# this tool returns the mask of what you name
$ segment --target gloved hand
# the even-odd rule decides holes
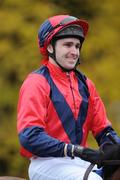
[[[120,159],[120,145],[108,143],[106,143],[102,145],[99,150],[95,150],[90,148],[86,148],[78,145],[70,145],[66,146],[68,147],[67,150],[67,155],[71,157],[75,157],[73,156],[79,157],[84,160],[92,163],[97,165],[99,169],[102,166],[104,166],[104,160],[111,160]],[[72,146],[72,148],[70,147]]]
[[[74,149],[74,155],[81,158],[82,159],[90,162],[94,164],[97,164],[98,168],[101,168],[99,167],[104,166],[104,160],[120,160],[120,143],[119,145],[117,144],[111,144],[108,143],[104,144],[102,147],[101,146],[99,150],[94,150],[89,148],[85,148],[80,146],[75,146]]]
[[[85,148],[80,146],[74,146],[74,156],[80,157],[82,159],[86,161],[88,161],[94,164],[97,164],[98,168],[100,168],[102,164],[102,160],[104,159],[104,152],[101,150],[94,150],[89,148]]]
[[[101,145],[100,149],[102,149],[100,150],[104,152],[104,156],[103,159],[106,160],[120,160],[120,144],[115,144],[107,143],[103,143],[105,144]]]
[[[108,142],[105,142],[105,143],[101,145],[100,149],[104,152],[104,159],[102,163],[103,167],[104,180],[105,179],[111,179],[111,175],[112,177],[114,173],[118,171],[119,171],[120,165],[114,165],[114,166],[111,164],[106,165],[104,161],[105,160],[107,160],[109,163],[109,160],[120,160],[120,144],[112,144]],[[120,176],[118,175],[116,178],[117,178]]]

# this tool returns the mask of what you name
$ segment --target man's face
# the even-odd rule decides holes
[[[80,55],[80,49],[81,45],[79,39],[75,38],[65,38],[63,39],[57,40],[55,46],[56,59],[59,64],[63,67],[67,69],[73,69],[75,66],[77,62]]]

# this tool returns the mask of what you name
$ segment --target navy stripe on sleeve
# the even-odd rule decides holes
[[[33,154],[37,156],[44,157],[63,157],[64,155],[64,143],[54,138],[47,135],[43,128],[42,128],[35,126],[31,126],[33,127],[26,128],[21,132],[19,133],[19,137],[21,145],[26,149]]]

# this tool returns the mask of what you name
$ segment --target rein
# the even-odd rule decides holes
[[[105,160],[102,162],[102,166],[113,165],[120,165],[120,160]],[[92,164],[92,162],[88,167],[84,175],[83,180],[88,180],[88,177],[90,173],[95,165],[96,164]]]
[[[102,162],[102,166],[111,165],[120,165],[120,160],[105,160]]]
[[[86,170],[84,175],[83,180],[87,180],[90,173],[95,165],[96,164],[93,164],[91,163]]]
[[[112,165],[110,166],[119,165],[120,165],[120,160],[105,160],[101,162],[103,163],[101,165],[103,166],[101,167],[106,166]],[[83,180],[88,180],[88,177],[90,173],[95,165],[96,164],[92,164],[92,162],[88,167],[84,175]],[[117,144],[116,140],[112,137],[110,133],[108,132],[106,135],[113,144]]]

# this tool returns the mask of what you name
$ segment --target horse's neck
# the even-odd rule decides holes
[[[120,166],[113,174],[110,180],[120,180]]]

